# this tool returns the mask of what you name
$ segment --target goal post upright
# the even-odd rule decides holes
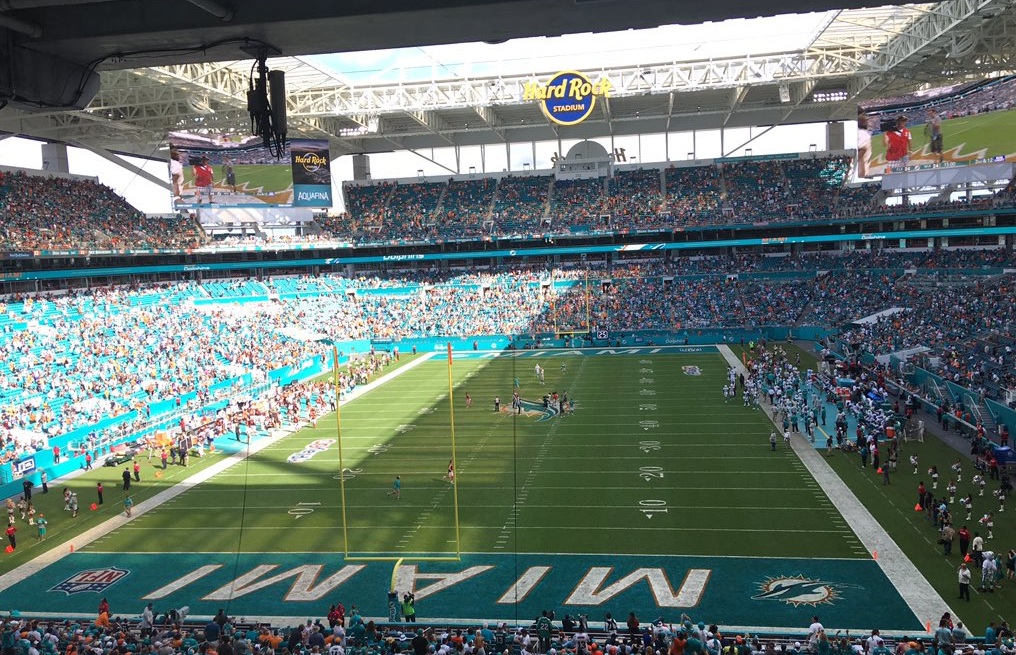
[[[454,396],[454,387],[452,371],[453,360],[452,347],[450,341],[447,345],[448,394],[450,417],[450,431],[451,447],[452,475],[451,479],[453,498],[455,530],[456,557],[461,557],[461,548],[459,514],[458,489],[459,470],[457,464],[457,455],[455,425]]]
[[[339,405],[340,397],[339,374],[339,357],[337,347],[333,345],[334,378],[336,405],[336,435],[338,446],[340,473],[339,473],[343,546],[342,550],[344,562],[393,562],[392,582],[393,586],[399,569],[404,562],[460,562],[462,553],[458,494],[458,476],[454,405],[454,385],[452,373],[452,344],[447,343],[448,360],[447,365],[448,372],[450,423],[451,459],[456,481],[452,483],[453,503],[453,516],[455,532],[455,553],[446,555],[430,554],[415,554],[389,555],[377,553],[351,551],[349,543],[347,505],[345,486],[345,470]]]
[[[343,548],[344,555],[348,556],[349,550],[346,509],[345,484],[345,473],[341,429],[341,392],[339,380],[339,356],[337,346],[333,345],[333,372],[336,412],[336,432],[340,470],[339,476],[342,520]]]

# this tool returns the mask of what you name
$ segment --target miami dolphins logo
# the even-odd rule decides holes
[[[840,595],[836,587],[829,583],[799,575],[770,578],[761,584],[759,594],[752,596],[752,600],[777,600],[794,606],[827,604],[839,599]]]
[[[687,365],[682,367],[684,374],[691,376],[699,376],[702,374],[701,369],[697,366],[691,365]]]
[[[519,400],[523,413],[527,416],[536,416],[538,421],[545,421],[557,416],[561,413],[560,408],[555,403],[551,402],[545,407],[542,401],[538,402],[522,399]]]

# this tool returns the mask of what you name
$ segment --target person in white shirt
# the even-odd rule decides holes
[[[819,621],[818,616],[813,616],[811,625],[809,627],[809,642],[813,644],[817,642],[819,633],[824,632],[824,627]]]

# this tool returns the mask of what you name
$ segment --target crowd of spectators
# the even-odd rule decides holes
[[[417,620],[412,604],[405,613],[406,622],[378,622],[362,614],[355,604],[333,603],[326,616],[283,627],[250,623],[230,617],[222,610],[208,620],[194,620],[188,607],[161,612],[151,602],[136,614],[129,611],[114,615],[108,601],[101,599],[96,621],[62,621],[13,618],[4,624],[0,638],[13,655],[53,655],[60,652],[84,655],[113,655],[120,652],[142,655],[195,655],[202,652],[223,655],[393,655],[401,653],[420,655],[651,655],[657,653],[711,655],[761,655],[768,653],[792,655],[920,655],[927,652],[948,652],[966,655],[999,655],[1008,650],[1013,636],[1008,624],[991,622],[984,635],[973,635],[947,612],[929,642],[919,637],[883,638],[878,629],[854,636],[830,633],[815,616],[807,629],[780,635],[763,635],[693,620],[685,613],[672,622],[661,617],[643,623],[634,611],[616,621],[609,610],[595,627],[583,614],[558,616],[553,610],[544,610],[539,616],[510,627],[506,622],[483,622],[430,626]]]
[[[549,209],[548,202],[550,191],[554,178],[550,176],[508,176],[501,179],[497,189],[493,214],[496,230],[503,234],[512,234],[520,232],[527,225],[531,226],[537,221],[547,215]]]
[[[882,205],[879,184],[845,185],[850,159],[840,156],[766,160],[762,159],[682,167],[621,170],[608,178],[562,180],[540,175],[473,178],[443,182],[382,182],[344,185],[347,213],[316,218],[317,228],[304,235],[228,237],[211,243],[191,215],[145,216],[108,188],[89,180],[34,176],[21,172],[0,174],[0,217],[5,227],[0,233],[0,248],[10,250],[187,249],[216,244],[310,243],[335,240],[363,244],[499,237],[534,237],[595,231],[618,232],[634,229],[660,230],[794,222],[912,214],[916,212],[1009,206],[1016,201],[1011,185],[998,194],[981,194],[968,199]]]
[[[604,198],[604,178],[592,178],[590,179],[558,180],[554,182],[551,194],[551,215],[558,224],[567,225],[595,225],[602,210]]]
[[[11,251],[87,249],[189,248],[201,244],[200,231],[192,219],[184,214],[173,217],[147,217],[107,187],[90,180],[27,175],[23,172],[0,173],[0,248]]]
[[[483,223],[489,219],[497,185],[494,178],[483,178],[463,180],[450,180],[437,217],[438,229],[441,234],[454,237],[476,236],[482,233]]]
[[[384,210],[381,235],[391,238],[413,240],[423,238],[433,239],[439,236],[436,226],[435,212],[447,186],[441,183],[428,183],[420,182],[397,184],[389,197],[388,203]]]
[[[617,172],[609,181],[609,194],[601,211],[611,216],[611,225],[622,229],[626,227],[639,228],[654,224],[661,214],[663,197],[661,189],[661,172],[656,169],[636,169]]]
[[[922,346],[941,356],[950,376],[997,396],[1012,383],[1010,344],[998,339],[1016,332],[1016,283],[1000,269],[1014,266],[1013,251],[997,250],[880,251],[789,256],[749,255],[618,261],[611,267],[536,267],[499,270],[420,270],[408,273],[309,276],[180,283],[157,289],[99,288],[46,297],[10,297],[0,309],[0,352],[6,364],[0,370],[0,423],[5,431],[24,430],[52,436],[135,410],[143,414],[151,405],[315,358],[323,350],[305,335],[323,335],[335,341],[485,334],[528,334],[594,326],[610,330],[684,330],[802,324],[847,327],[845,337],[877,355]],[[847,326],[855,320],[894,308],[902,310],[862,325]]]

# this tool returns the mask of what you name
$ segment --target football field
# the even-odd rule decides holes
[[[781,443],[775,453],[769,446],[772,425],[761,411],[722,397],[728,364],[713,347],[462,354],[449,366],[443,354],[416,362],[374,389],[311,426],[280,439],[268,441],[226,469],[194,485],[3,592],[23,599],[21,612],[89,613],[101,595],[130,614],[150,600],[163,610],[186,605],[196,614],[213,614],[221,606],[234,615],[301,618],[322,614],[332,602],[356,603],[368,617],[387,616],[386,591],[415,589],[420,619],[529,619],[548,607],[601,620],[603,613],[675,620],[681,612],[731,626],[801,628],[819,611],[828,626],[915,631],[923,626],[794,452]],[[573,412],[544,406],[543,395],[557,393],[574,401]],[[516,380],[524,403],[521,414],[511,410]],[[455,458],[456,483],[446,480],[450,459]],[[544,384],[537,379],[535,366],[544,368]],[[449,403],[449,369],[454,389]]]

